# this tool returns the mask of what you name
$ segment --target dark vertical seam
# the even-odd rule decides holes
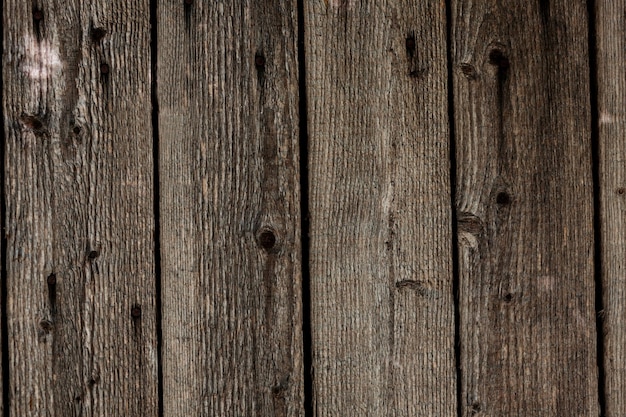
[[[589,0],[587,4],[588,10],[588,38],[589,60],[590,101],[591,123],[591,136],[593,181],[594,215],[593,219],[594,235],[594,270],[595,292],[596,330],[597,339],[596,348],[598,375],[598,400],[600,408],[600,416],[604,417],[606,413],[606,390],[605,385],[606,381],[604,355],[605,351],[604,340],[604,321],[603,317],[604,309],[602,273],[602,252],[601,207],[601,188],[599,171],[600,167],[599,136],[597,58],[595,0]]]
[[[1,349],[2,353],[1,357],[3,390],[2,395],[3,417],[9,417],[10,387],[8,323],[7,310],[7,236],[6,205],[6,177],[5,173],[6,167],[5,161],[6,143],[6,135],[5,130],[8,126],[5,119],[4,108],[4,87],[2,71],[0,71],[0,85],[2,86],[0,93],[0,118],[4,126],[0,131],[0,162],[1,166],[0,173],[0,183],[3,189],[0,193],[0,214],[1,220],[0,239],[1,243],[0,254],[0,261],[1,265],[0,276],[0,317]],[[4,63],[4,30],[0,30],[0,54]],[[4,16],[4,0],[0,4],[0,16]]]
[[[304,7],[303,0],[297,0],[297,22],[298,26],[297,37],[298,74],[299,92],[299,151],[300,173],[300,205],[302,260],[302,299],[303,319],[302,328],[303,334],[304,400],[304,407],[305,417],[314,417],[313,402],[313,384],[314,372],[312,360],[311,297],[310,290],[310,249],[309,232],[310,228],[309,219],[309,188],[308,165],[308,139],[306,77],[304,37]]]
[[[152,115],[153,153],[153,201],[154,223],[154,251],[155,273],[155,315],[157,339],[157,349],[158,363],[157,367],[158,391],[158,416],[163,417],[163,380],[162,357],[162,320],[161,263],[160,226],[160,186],[159,163],[159,126],[158,122],[159,116],[157,74],[157,28],[158,24],[157,5],[157,0],[151,0],[150,5],[150,16],[151,32],[150,36],[151,54],[151,93]]]
[[[453,78],[452,35],[452,0],[446,0],[446,14],[447,30],[446,35],[447,57],[447,68],[448,72],[447,83],[448,114],[449,130],[450,190],[452,245],[452,262],[453,288],[455,329],[454,340],[454,345],[456,376],[456,394],[457,416],[462,417],[462,378],[461,355],[460,318],[460,307],[459,303],[460,297],[460,283],[457,218],[456,207],[456,153]]]

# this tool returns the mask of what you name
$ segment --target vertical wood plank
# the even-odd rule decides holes
[[[304,1],[309,135],[312,338],[313,342],[314,392],[313,401],[317,416],[358,415],[381,416],[455,416],[456,400],[454,341],[454,307],[452,284],[449,141],[447,106],[446,9],[443,1],[327,1]]]
[[[587,416],[598,415],[593,249],[593,204],[586,2],[580,1],[557,0],[533,2],[519,0],[504,2],[452,0],[453,56],[456,146],[458,228],[459,232],[462,393],[463,416],[502,416]]]
[[[618,1],[596,0],[595,4],[597,61],[598,108],[599,130],[599,164],[602,265],[604,352],[605,384],[605,417],[614,417],[626,415],[626,329],[626,278],[623,272],[626,268],[626,217],[626,144],[623,139],[626,135],[626,52],[626,2],[622,0]]]
[[[302,416],[303,393],[300,217],[299,213],[297,15],[296,2],[256,1],[193,2],[162,0],[158,2],[158,89],[160,141],[164,410],[165,416]]]
[[[6,148],[7,234],[7,300],[10,366],[10,416],[156,416],[158,404],[153,242],[152,149],[150,87],[150,23],[149,2],[59,0],[37,1],[8,0],[4,2],[4,48],[3,65]]]

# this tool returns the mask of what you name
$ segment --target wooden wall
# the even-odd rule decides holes
[[[626,412],[626,68],[626,0],[473,1],[467,0],[243,0],[93,0],[5,0],[2,4],[2,100],[0,286],[0,417],[35,416],[278,416],[455,416],[625,416]]]

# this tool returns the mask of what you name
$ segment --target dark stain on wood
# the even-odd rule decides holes
[[[57,278],[56,274],[52,273],[47,277],[48,299],[49,304],[50,314],[53,319],[56,315],[56,294]]]
[[[109,79],[110,73],[110,68],[109,64],[102,62],[104,63],[101,63],[99,68],[101,77],[101,81],[106,83]]]
[[[19,119],[22,127],[27,130],[32,131],[36,136],[41,137],[48,135],[47,120],[47,116],[43,114],[22,114]]]
[[[274,324],[274,313],[275,292],[280,291],[276,287],[277,283],[275,267],[276,268],[276,260],[277,255],[274,253],[268,253],[263,270],[263,293],[265,294],[264,301],[264,309],[265,327],[268,332],[271,332]]]
[[[135,304],[131,309],[131,316],[134,321],[136,321],[140,320],[142,316],[142,312],[141,305],[137,304]]]
[[[482,406],[481,406],[480,402],[476,401],[472,403],[470,407],[470,412],[472,416],[478,415],[482,410]]]
[[[43,10],[35,6],[34,6],[32,10],[33,26],[37,41],[41,43],[42,37],[42,31],[44,24],[44,14]]]
[[[92,41],[94,44],[98,44],[104,39],[107,34],[107,30],[105,28],[101,27],[95,27],[92,22],[90,33],[90,37]]]
[[[421,68],[423,69],[414,69],[409,72],[409,76],[412,78],[419,79],[423,78],[427,73],[427,69]]]
[[[288,392],[289,386],[289,381],[290,377],[287,375],[279,381],[279,383],[275,385],[271,388],[273,405],[274,416],[279,417],[286,417],[288,414],[288,406],[286,396]]]
[[[193,0],[184,0],[183,4],[184,10],[185,28],[186,26],[187,31],[191,31],[191,17],[193,5]]]
[[[39,325],[38,336],[40,342],[45,343],[47,342],[47,336],[52,332],[53,328],[53,322],[47,319],[46,319],[39,321]]]
[[[405,40],[405,47],[407,55],[408,65],[408,77],[415,79],[420,79],[424,77],[427,73],[427,69],[422,66],[423,64],[419,62],[416,46],[416,40],[414,31],[411,31],[407,36]]]
[[[414,291],[421,296],[425,296],[428,295],[428,288],[424,284],[424,282],[417,280],[406,279],[396,282],[396,288],[401,289],[409,289]]]
[[[266,67],[266,59],[261,51],[257,51],[254,58],[254,65],[256,69],[257,73],[257,78],[260,89],[261,94],[263,97],[264,93],[264,87]],[[262,102],[264,101],[262,97]]]
[[[410,32],[405,41],[405,47],[408,58],[411,59],[415,56],[416,52],[416,43],[415,36],[414,32]]]

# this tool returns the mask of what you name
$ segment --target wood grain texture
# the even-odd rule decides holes
[[[531,2],[519,0],[503,2],[452,0],[454,86],[460,278],[460,313],[463,416],[598,416],[598,395],[594,301],[594,269],[593,202],[586,2],[558,0]]]
[[[309,137],[310,201],[310,254],[315,416],[453,416],[456,411],[454,340],[454,310],[452,278],[449,142],[447,104],[446,23],[444,1],[343,1],[304,1]]]
[[[162,0],[158,2],[158,84],[161,180],[164,415],[171,416],[303,416],[303,393],[300,210],[299,189],[297,24],[295,2],[267,1],[182,2]]]
[[[79,0],[31,2],[8,0],[4,2],[4,46],[3,67],[6,146],[7,256],[7,300],[10,366],[10,416],[156,416],[158,404],[153,223],[151,106],[150,101],[149,1],[127,2],[123,0],[88,2]]]
[[[624,18],[626,11],[626,2],[622,0],[616,1],[599,0],[595,1],[597,64],[598,105],[599,137],[599,164],[602,265],[604,353],[605,387],[605,417],[614,417],[626,415],[626,305],[626,277],[623,272],[626,268],[626,191],[626,144],[623,140],[626,136],[626,25]]]

